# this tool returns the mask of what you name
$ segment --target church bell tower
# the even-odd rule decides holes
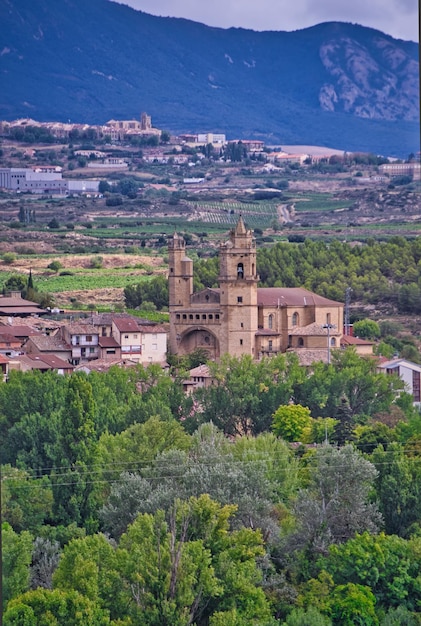
[[[193,261],[186,256],[185,243],[184,238],[175,233],[168,241],[169,265],[169,275],[168,279],[169,297],[170,329],[170,349],[175,355],[177,352],[177,337],[179,330],[177,320],[180,316],[181,311],[190,310],[191,296],[193,292]]]
[[[221,354],[227,352],[233,356],[249,354],[256,359],[255,337],[258,327],[257,286],[259,279],[256,270],[256,247],[254,238],[251,230],[247,230],[241,215],[235,227],[231,232],[229,241],[220,245],[220,272],[219,277],[221,316],[220,348]]]

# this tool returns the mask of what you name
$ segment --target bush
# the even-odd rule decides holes
[[[48,224],[48,228],[53,229],[58,229],[60,228],[60,224],[56,217],[54,217]]]
[[[121,196],[117,195],[115,195],[108,197],[106,200],[106,206],[119,206],[123,204],[123,200]]]
[[[12,252],[7,252],[3,253],[1,258],[6,265],[9,265],[13,264],[16,259],[16,254],[15,254]]]
[[[93,269],[101,269],[103,264],[103,258],[100,256],[95,256],[97,257],[92,257],[90,261],[90,267]]]
[[[46,267],[56,272],[64,266],[57,260],[53,261]]]

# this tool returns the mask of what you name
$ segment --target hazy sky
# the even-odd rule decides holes
[[[259,30],[284,30],[289,31],[303,28],[327,21],[346,21],[376,28],[396,38],[418,41],[418,0],[119,0],[123,3],[151,14],[164,16],[183,17],[209,25],[227,28],[233,26]]]

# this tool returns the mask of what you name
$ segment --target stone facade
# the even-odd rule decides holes
[[[181,355],[190,353],[197,349],[205,349],[211,359],[218,359],[225,353],[238,357],[247,353],[255,359],[289,350],[319,352],[320,361],[329,358],[330,348],[339,348],[343,325],[343,304],[328,299],[301,288],[257,288],[259,279],[256,268],[256,246],[252,231],[246,228],[241,216],[228,241],[220,245],[219,288],[209,288],[193,293],[193,261],[186,256],[185,240],[176,234],[169,240],[170,353]]]

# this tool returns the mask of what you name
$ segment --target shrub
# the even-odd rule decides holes
[[[96,257],[92,257],[90,261],[90,267],[93,269],[101,269],[103,264],[103,258],[100,256],[94,256]]]
[[[5,264],[9,265],[13,264],[16,259],[16,254],[15,254],[12,252],[6,252],[2,254],[2,259]]]
[[[46,267],[56,272],[64,266],[57,260],[53,261]]]

